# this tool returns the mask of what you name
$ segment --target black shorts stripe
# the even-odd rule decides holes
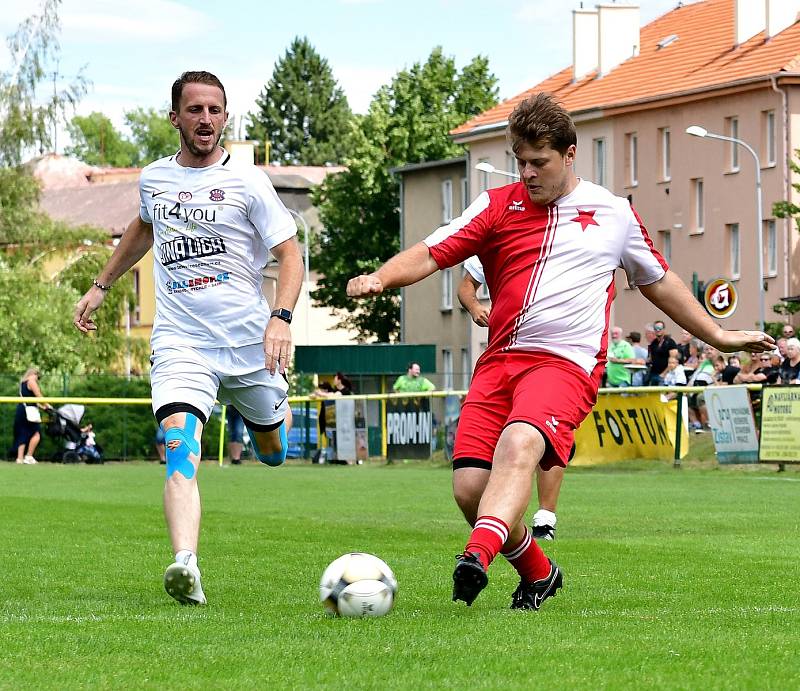
[[[492,462],[481,459],[466,457],[462,457],[453,460],[452,464],[453,470],[471,467],[491,470],[492,466]]]
[[[267,424],[268,425],[254,423],[242,416],[245,426],[250,430],[256,432],[269,432],[274,430],[278,428],[283,424],[284,420],[280,420],[279,422]]]

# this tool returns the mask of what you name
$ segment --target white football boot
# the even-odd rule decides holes
[[[201,575],[199,570],[196,566],[180,562],[176,562],[167,567],[164,576],[164,586],[167,593],[181,604],[196,605],[206,605],[206,599],[201,586]]]

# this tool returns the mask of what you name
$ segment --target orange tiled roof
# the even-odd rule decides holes
[[[739,46],[735,46],[734,19],[734,0],[705,0],[700,2],[676,8],[640,29],[640,54],[617,66],[602,78],[596,78],[596,72],[573,83],[571,66],[546,79],[532,88],[505,101],[473,118],[452,131],[453,135],[466,134],[479,127],[505,123],[515,106],[530,94],[549,91],[572,113],[588,110],[613,107],[705,88],[715,87],[782,72],[797,72],[800,68],[800,21],[767,40],[763,31]],[[657,43],[674,34],[679,38],[660,50]]]

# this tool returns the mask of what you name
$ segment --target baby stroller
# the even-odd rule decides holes
[[[48,435],[57,439],[63,439],[63,448],[56,452],[53,457],[55,462],[72,463],[83,461],[88,464],[103,463],[102,449],[93,442],[94,436],[93,432],[83,432],[80,425],[85,409],[84,405],[67,404],[50,411],[50,419],[47,426]]]

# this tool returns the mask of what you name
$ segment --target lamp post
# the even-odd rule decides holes
[[[698,125],[691,125],[685,129],[687,134],[702,138],[716,139],[733,143],[741,146],[753,156],[755,167],[757,224],[756,223],[758,250],[757,254],[759,289],[759,317],[761,330],[765,330],[765,301],[763,259],[762,200],[760,163],[757,153],[748,143],[740,139],[710,132]]]
[[[297,211],[287,207],[287,211],[302,223],[304,231],[304,276],[306,303],[305,325],[306,327],[306,345],[310,345],[310,279],[309,250],[310,234],[309,227],[304,217]]]
[[[516,179],[520,179],[519,174],[511,172],[500,170],[496,168],[491,164],[485,161],[483,161],[476,164],[474,168],[482,172],[492,173]]]

